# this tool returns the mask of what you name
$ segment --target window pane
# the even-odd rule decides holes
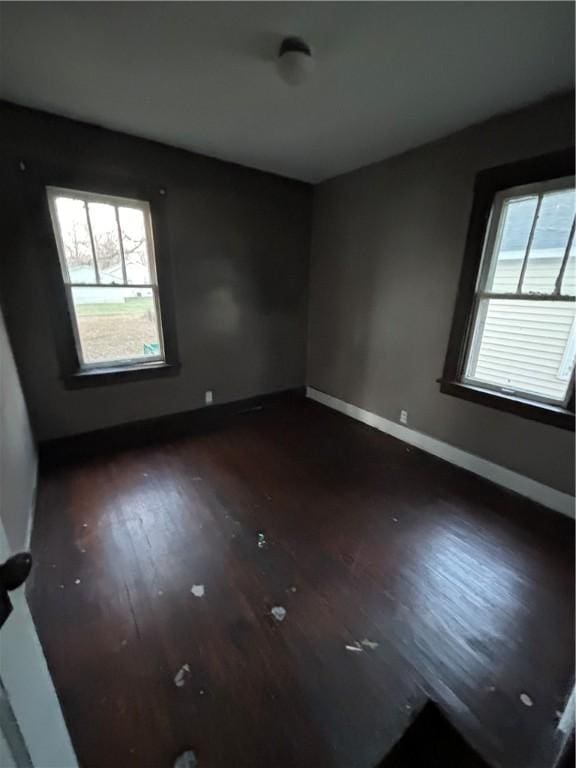
[[[89,202],[88,206],[100,281],[105,284],[117,283],[124,284],[121,255],[115,211],[115,207],[109,204]]]
[[[151,282],[144,215],[143,211],[139,209],[126,207],[118,207],[121,228],[128,284],[150,284]]]
[[[490,274],[487,281],[486,291],[499,293],[516,292],[524,258],[537,205],[537,196],[509,200],[504,204],[501,214],[501,232],[495,246],[494,255]]]
[[[565,295],[576,295],[576,237],[572,242],[561,287],[561,293]]]
[[[80,200],[66,197],[58,197],[55,202],[56,212],[62,240],[64,254],[70,282],[83,283],[94,283],[96,279],[89,233],[84,202]]]
[[[568,241],[570,230],[574,216],[574,189],[570,189],[561,191],[545,194],[542,200],[521,290],[523,293],[536,292],[552,293],[554,289]]]
[[[118,362],[144,358],[154,359],[161,356],[160,338],[153,292],[150,288],[139,289],[133,288],[96,286],[73,288],[72,293],[84,363],[89,364],[108,362]]]
[[[483,299],[480,304],[466,372],[466,378],[524,393],[562,402],[566,396],[570,373],[574,364],[574,348],[570,340],[574,317],[574,303],[570,302],[489,299]]]

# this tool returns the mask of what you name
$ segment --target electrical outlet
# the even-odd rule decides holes
[[[212,404],[213,402],[213,391],[211,390],[206,390],[205,393],[205,403],[208,404]]]
[[[405,410],[401,410],[400,413],[400,423],[405,424],[409,423],[408,422],[408,412]]]

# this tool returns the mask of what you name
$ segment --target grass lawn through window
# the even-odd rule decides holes
[[[84,359],[86,364],[109,361],[120,361],[143,357],[150,354],[150,349],[159,354],[159,342],[154,301],[153,297],[134,297],[115,302],[89,303],[77,303],[75,306]]]

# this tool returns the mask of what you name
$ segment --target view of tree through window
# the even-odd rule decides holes
[[[159,307],[148,203],[64,190],[48,189],[48,197],[60,256],[63,275],[74,320],[80,361],[84,367],[111,364],[131,364],[163,359],[162,339],[159,320]]]

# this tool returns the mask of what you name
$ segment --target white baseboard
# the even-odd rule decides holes
[[[311,387],[306,387],[307,397],[427,452],[476,474],[552,509],[571,518],[575,517],[574,501],[573,497],[501,466],[431,437],[322,392]]]

